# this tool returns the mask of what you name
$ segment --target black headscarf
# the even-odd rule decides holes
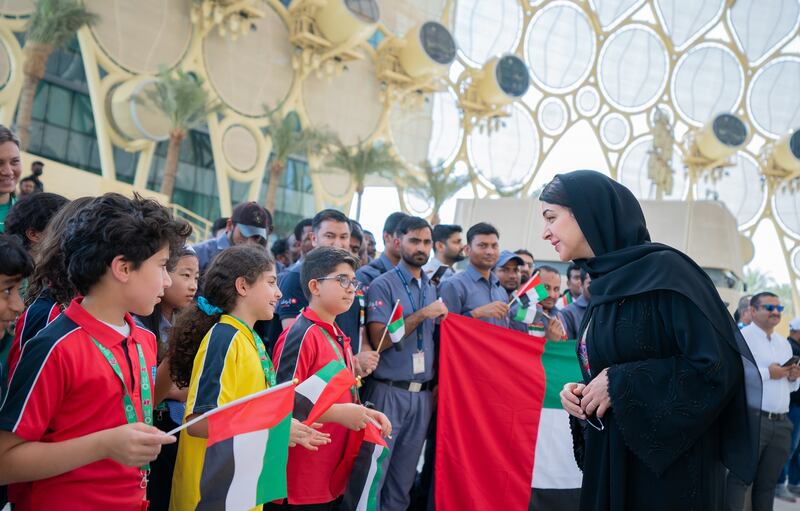
[[[720,416],[723,440],[723,461],[730,470],[745,481],[752,480],[758,459],[758,452],[762,387],[761,377],[751,352],[733,319],[728,312],[709,276],[688,256],[670,246],[651,242],[641,207],[632,193],[623,185],[596,171],[581,170],[555,176],[561,182],[570,208],[595,255],[592,259],[575,260],[577,264],[591,275],[591,307],[652,291],[665,290],[681,294],[694,303],[716,330],[741,357],[744,370],[744,383]]]

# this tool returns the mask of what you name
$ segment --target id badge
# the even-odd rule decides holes
[[[413,354],[412,358],[413,362],[413,374],[421,374],[425,372],[425,355],[423,351],[418,351]]]

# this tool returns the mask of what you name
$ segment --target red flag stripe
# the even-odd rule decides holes
[[[208,447],[216,443],[240,434],[248,433],[273,427],[293,411],[295,387],[292,385],[285,388],[236,405],[221,411],[208,417]]]

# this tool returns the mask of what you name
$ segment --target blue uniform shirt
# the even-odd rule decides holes
[[[489,280],[483,277],[470,263],[466,270],[453,276],[440,284],[439,289],[440,295],[450,312],[471,317],[471,311],[495,301],[501,301],[508,304],[508,293],[501,287],[498,279],[494,273],[490,273]],[[486,318],[479,318],[483,321],[502,327],[510,327],[510,319],[507,315],[504,319]]]
[[[368,291],[367,298],[367,324],[374,322],[385,324],[389,322],[394,305],[399,298],[403,311],[405,319],[420,309],[420,293],[422,293],[422,308],[437,300],[436,289],[423,271],[421,280],[412,276],[405,263],[401,261],[395,269],[385,273],[374,280]],[[413,354],[418,351],[417,332],[406,331],[407,335],[403,341],[403,349],[399,350],[392,348],[382,352],[378,366],[373,374],[375,378],[385,380],[427,382],[433,378],[433,367],[435,348],[433,336],[435,327],[434,320],[424,320],[418,329],[422,342],[422,350],[425,355],[425,372],[418,374],[413,373]],[[391,342],[387,332],[384,344]],[[408,286],[411,298],[403,283],[403,278]]]
[[[380,257],[363,266],[357,270],[356,275],[358,281],[367,289],[377,277],[393,269],[393,265],[386,255],[383,252]]]
[[[205,241],[193,246],[193,248],[198,258],[200,274],[202,275],[212,260],[218,253],[231,246],[230,238],[227,232],[223,232],[218,236]]]

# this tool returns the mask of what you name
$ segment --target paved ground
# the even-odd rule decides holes
[[[800,510],[800,500],[794,504],[775,499],[774,511],[796,511]]]

